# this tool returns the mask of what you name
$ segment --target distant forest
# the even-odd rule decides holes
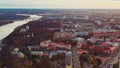
[[[57,12],[61,10],[51,9],[0,9],[0,13],[9,14],[42,14],[48,12],[56,12],[57,10]]]
[[[0,21],[3,20],[19,20],[27,18],[27,16],[23,16],[17,15],[15,14],[43,14],[47,12],[55,12],[59,10],[57,10],[53,9],[55,10],[51,9],[0,9]]]
[[[13,14],[8,13],[6,14],[0,14],[0,21],[4,21],[15,20],[22,20],[28,18],[30,16],[24,16]]]

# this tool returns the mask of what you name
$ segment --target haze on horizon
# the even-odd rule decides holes
[[[65,8],[66,10],[66,8],[71,9],[120,9],[120,0],[1,0],[0,3],[0,8],[59,8],[57,9],[61,8]]]

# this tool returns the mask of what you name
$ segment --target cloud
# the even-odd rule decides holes
[[[14,7],[23,8],[120,8],[120,2],[116,2],[116,0],[112,1],[114,0],[0,0],[0,7],[3,8],[1,7],[6,8],[4,7],[11,8],[16,8]]]

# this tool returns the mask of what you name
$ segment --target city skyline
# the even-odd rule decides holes
[[[66,8],[71,9],[120,9],[120,0],[75,0],[77,1],[69,0],[37,0],[31,1],[33,0],[29,1],[31,0],[2,0],[0,3],[0,8],[48,8],[63,9],[68,9]]]

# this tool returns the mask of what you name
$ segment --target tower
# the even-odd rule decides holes
[[[61,23],[61,26],[60,29],[61,27],[60,32],[64,33],[62,32],[64,32],[63,23],[61,21],[60,25]]]
[[[118,64],[119,66],[118,67],[120,68],[120,56],[118,56]]]

